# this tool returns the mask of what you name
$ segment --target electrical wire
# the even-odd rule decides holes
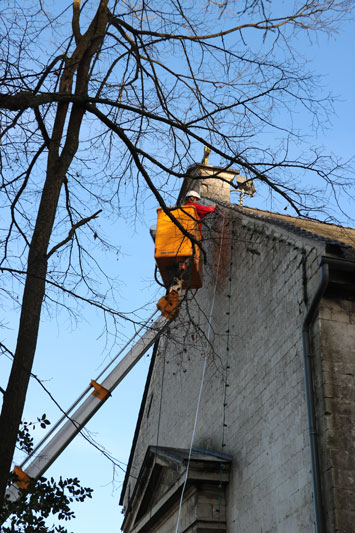
[[[225,381],[224,389],[223,406],[222,432],[221,447],[222,451],[226,445],[225,438],[225,430],[227,426],[226,420],[227,398],[228,378],[230,366],[229,360],[230,352],[230,332],[231,310],[232,281],[233,259],[234,237],[234,229],[235,223],[233,220],[232,225],[232,236],[230,250],[229,278],[228,281],[228,292],[227,296],[228,300],[228,310],[226,313],[227,317],[226,344],[226,355],[224,379]],[[222,481],[223,467],[220,463],[219,474],[219,487],[218,505],[215,511],[219,513],[221,509],[222,499]]]
[[[162,287],[166,288],[164,284],[163,283],[159,281],[157,274],[158,273],[158,269],[157,265],[155,265],[154,274],[155,281],[158,282],[156,283]]]
[[[70,420],[76,427],[76,422],[71,418],[71,414],[91,389],[91,385],[90,384],[68,409],[64,411],[52,396],[40,380],[36,378],[38,382],[51,398],[62,413],[62,415],[59,419],[33,449],[29,455],[23,461],[20,466],[22,468],[34,457],[49,439],[60,427],[66,420]],[[139,328],[99,374],[94,381],[98,381],[108,370],[118,358],[128,347],[131,344],[144,328],[148,327],[149,322],[152,320],[157,311],[154,312]],[[84,433],[80,431],[81,435],[92,444],[96,447]],[[104,452],[101,450],[104,455]]]

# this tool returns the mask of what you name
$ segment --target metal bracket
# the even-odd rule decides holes
[[[179,305],[182,288],[183,283],[183,279],[175,279],[174,284],[169,288],[169,292],[158,301],[157,307],[161,312],[164,317],[173,320],[178,316],[179,310]]]
[[[106,388],[99,384],[94,380],[91,380],[90,384],[94,389],[94,391],[92,393],[95,397],[101,400],[103,400],[107,398],[110,394],[110,393]]]
[[[23,490],[27,489],[31,481],[31,479],[29,475],[25,472],[18,466],[14,466],[14,473],[17,477],[19,479],[15,482],[18,487]]]

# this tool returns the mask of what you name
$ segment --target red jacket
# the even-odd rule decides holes
[[[185,205],[192,205],[195,207],[200,220],[206,216],[208,214],[215,211],[215,206],[207,206],[203,205],[193,202],[187,202],[189,201],[185,202]]]

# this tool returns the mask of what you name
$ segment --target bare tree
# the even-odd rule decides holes
[[[319,86],[292,49],[295,38],[319,31],[330,32],[352,13],[353,2],[345,0],[297,0],[291,5],[261,0],[225,1],[204,0],[197,8],[194,1],[126,0],[96,0],[57,2],[42,0],[9,0],[0,13],[2,31],[0,64],[2,84],[0,95],[1,129],[1,188],[7,223],[2,232],[1,267],[4,281],[8,281],[7,295],[12,297],[10,277],[15,281],[15,293],[23,284],[23,292],[16,350],[0,418],[0,498],[4,494],[35,352],[43,302],[61,299],[50,291],[55,288],[119,316],[121,312],[106,295],[99,294],[87,271],[93,267],[103,275],[90,245],[97,236],[91,223],[102,212],[120,214],[120,193],[125,188],[132,190],[132,200],[138,208],[145,189],[151,191],[165,211],[171,193],[203,144],[209,148],[225,169],[235,165],[249,178],[253,178],[286,200],[299,214],[322,208],[324,201],[319,189],[348,187],[340,163],[316,150],[305,150],[304,134],[293,113],[302,110],[308,113],[315,129],[326,119],[331,110],[329,100],[319,96]]]

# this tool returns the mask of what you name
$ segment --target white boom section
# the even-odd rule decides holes
[[[27,458],[21,467],[30,478],[37,479],[43,474],[104,403],[110,394],[161,335],[171,320],[160,316],[151,326],[147,325],[151,318],[142,326],[138,332],[125,347],[136,337],[143,328],[147,327],[146,331],[100,384],[100,388],[105,395],[100,397],[94,390],[79,406],[73,414],[69,416],[71,411],[83,398],[92,387],[88,387],[74,404]],[[19,489],[14,483],[7,491],[8,498],[13,501],[19,498]],[[54,433],[52,437],[46,445],[42,447],[43,443]],[[65,419],[65,424],[60,426],[57,432],[54,432]],[[29,465],[24,468],[31,458],[33,458]]]

